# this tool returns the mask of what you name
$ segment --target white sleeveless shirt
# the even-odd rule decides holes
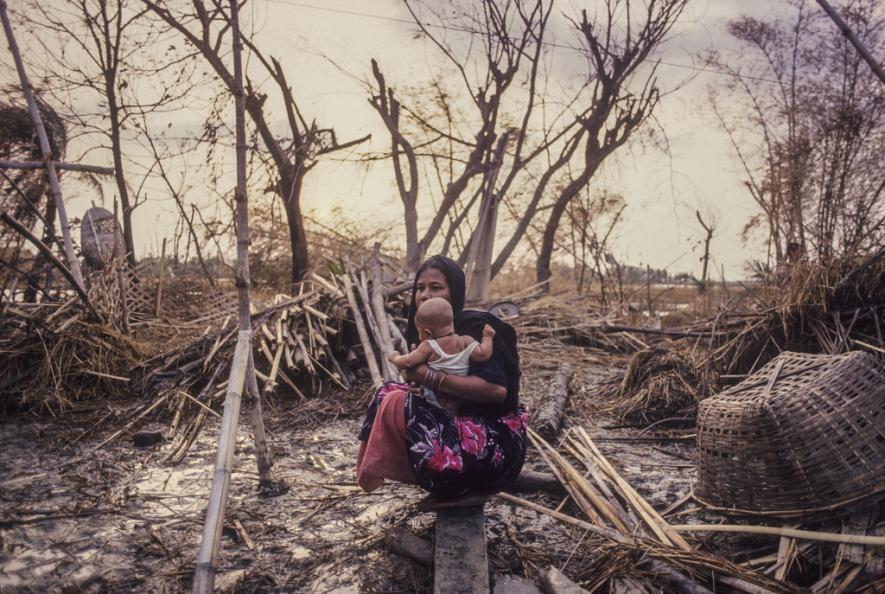
[[[433,361],[428,361],[427,366],[435,371],[439,371],[458,376],[465,376],[468,374],[471,354],[480,344],[475,341],[471,342],[466,348],[459,352],[454,354],[449,354],[444,351],[435,339],[428,339],[428,343],[439,358]],[[425,398],[434,405],[440,406],[438,398],[433,390],[425,386],[424,391]]]

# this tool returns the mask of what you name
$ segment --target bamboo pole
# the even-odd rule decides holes
[[[353,284],[349,272],[345,271],[343,277],[345,292],[348,302],[353,313],[354,319],[373,383],[376,387],[381,384],[383,380],[375,356],[374,350],[366,329],[362,314],[357,303],[353,288]]]
[[[0,0],[0,17],[9,44],[9,48],[13,56],[22,88],[26,98],[31,119],[37,134],[42,155],[46,168],[62,231],[64,249],[72,277],[76,287],[85,293],[85,285],[79,263],[74,251],[70,231],[70,226],[56,169],[46,131],[36,103],[32,86],[28,78],[18,45],[15,39],[7,11],[7,0]]]
[[[263,419],[261,398],[261,394],[258,386],[252,351],[250,347],[246,379],[246,390],[252,401],[251,421],[256,453],[256,459],[259,476],[259,485],[266,485],[274,481],[271,472],[273,462],[272,454],[267,444],[265,427]]]
[[[663,542],[671,541],[673,545],[688,552],[693,548],[664,520],[652,506],[633,489],[631,485],[620,476],[605,456],[601,453],[585,431],[579,427],[577,432],[595,456],[595,461],[601,469],[614,483],[621,491],[630,503],[656,534],[664,533]]]
[[[671,525],[672,529],[681,532],[720,532],[769,535],[793,538],[801,540],[810,540],[826,542],[885,546],[885,536],[876,536],[832,533],[795,529],[782,527],[718,524],[714,525],[696,524],[686,524],[684,525]]]
[[[230,0],[230,20],[233,48],[236,146],[236,188],[235,192],[237,241],[237,271],[239,334],[229,377],[214,477],[193,584],[193,594],[208,594],[213,590],[219,544],[227,502],[231,468],[233,460],[241,399],[252,354],[251,337],[250,279],[248,255],[250,240],[248,222],[248,199],[246,189],[246,163],[245,100],[241,54],[242,50],[238,14],[238,0]]]
[[[389,329],[388,319],[385,307],[385,294],[382,284],[382,276],[380,256],[380,242],[375,242],[373,249],[373,272],[372,303],[380,335],[382,351],[381,356],[382,367],[386,370],[385,379],[392,380],[398,377],[399,372],[387,358],[394,350],[393,343]]]
[[[539,450],[546,448],[549,453],[568,477],[567,483],[561,480],[564,485],[568,483],[573,484],[581,494],[588,498],[593,507],[620,532],[624,534],[631,533],[609,502],[580,475],[575,468],[556,451],[553,447],[534,431],[529,430],[529,436]]]
[[[91,173],[102,175],[114,175],[115,171],[113,168],[73,163],[69,163],[54,161],[54,165],[57,170],[66,170]],[[23,170],[46,169],[46,162],[42,161],[28,161],[0,160],[0,169],[12,169]]]
[[[861,56],[868,64],[873,71],[884,84],[885,82],[885,71],[866,47],[841,17],[826,0],[817,0],[817,2],[836,24],[842,33],[852,44]]]
[[[163,287],[165,276],[165,260],[166,242],[167,240],[164,236],[162,243],[158,275],[158,281],[155,300],[155,310],[154,314],[156,318],[160,316]]]
[[[218,549],[228,498],[232,466],[236,443],[236,434],[242,395],[245,383],[251,347],[251,331],[240,331],[233,359],[226,393],[214,474],[203,530],[200,549],[198,555],[192,590],[194,594],[206,594],[212,592],[215,578]]]
[[[371,299],[370,299],[364,272],[361,271],[356,287],[358,291],[365,308],[366,319],[370,330],[374,336],[380,351],[380,370],[385,381],[394,380],[397,376],[399,371],[391,371],[392,364],[387,360],[382,336]]]

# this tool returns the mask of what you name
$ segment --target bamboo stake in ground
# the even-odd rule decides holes
[[[231,372],[228,383],[212,485],[197,562],[193,585],[193,594],[207,594],[213,591],[219,542],[223,525],[223,521],[227,505],[232,466],[236,443],[236,434],[242,395],[245,383],[251,345],[251,331],[240,331],[231,367]]]
[[[8,17],[6,0],[0,0],[0,17],[18,73],[21,85],[27,101],[29,113],[35,129],[48,176],[53,197],[59,218],[59,222],[62,232],[64,249],[75,287],[85,294],[85,285],[79,263],[73,248],[69,223],[60,184],[47,135],[34,95],[33,88],[27,76],[22,58]]]
[[[246,379],[246,390],[252,400],[252,408],[251,421],[255,445],[257,466],[259,475],[259,486],[268,485],[274,481],[271,472],[273,460],[267,443],[262,411],[261,394],[258,386],[254,364],[253,354],[250,348]]]
[[[246,379],[248,365],[251,358],[251,327],[250,282],[248,251],[250,241],[247,206],[246,177],[245,95],[243,90],[242,49],[238,16],[238,0],[230,0],[230,21],[233,44],[236,151],[236,188],[235,192],[237,241],[237,271],[239,334],[228,384],[214,477],[193,584],[193,593],[198,594],[208,594],[213,590],[218,548],[227,502],[241,398]]]

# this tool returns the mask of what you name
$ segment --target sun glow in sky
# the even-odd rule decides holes
[[[659,150],[643,133],[606,163],[590,184],[593,189],[603,189],[623,195],[628,205],[624,221],[613,242],[614,256],[627,263],[699,274],[702,232],[693,214],[696,209],[719,220],[711,250],[717,277],[721,266],[729,278],[741,276],[747,259],[765,259],[764,244],[759,237],[743,243],[739,234],[756,209],[743,185],[740,165],[709,107],[708,88],[724,75],[703,70],[699,55],[710,49],[728,50],[730,43],[724,30],[726,21],[743,13],[766,13],[778,4],[760,0],[733,2],[698,0],[690,4],[659,54],[658,80],[666,93],[656,111],[655,135],[665,132],[669,151]],[[335,129],[340,142],[371,134],[370,142],[325,160],[306,178],[302,208],[323,222],[335,225],[335,217],[394,231],[390,237],[401,237],[402,211],[389,161],[377,162],[369,168],[358,161],[361,151],[383,152],[389,148],[389,135],[367,101],[365,82],[371,76],[370,58],[378,59],[389,85],[401,91],[427,80],[429,73],[447,68],[441,53],[416,31],[403,4],[394,0],[257,0],[248,4],[241,18],[263,51],[279,59],[306,118]],[[158,253],[162,236],[170,236],[178,213],[162,183],[150,179],[145,185],[149,200],[134,212],[136,248],[139,253]],[[579,44],[562,13],[577,15],[580,7],[592,5],[571,0],[560,3],[549,50],[556,66],[551,73],[551,87],[567,88],[583,72],[581,55],[569,47]],[[156,127],[170,137],[191,135],[199,126],[207,104],[203,96],[181,112],[164,114]],[[190,189],[188,198],[204,206],[218,200],[200,191],[204,185],[198,169],[188,170],[183,184]],[[96,196],[74,182],[67,191],[73,217],[80,216]],[[246,55],[248,68],[255,84],[265,84],[272,97],[276,94],[256,60]],[[90,151],[83,161],[109,166],[110,158],[106,151]],[[145,148],[134,146],[126,152],[135,162],[148,163]],[[268,104],[281,131],[285,129],[285,115],[270,98]],[[431,203],[427,191],[422,192],[421,221],[426,224]],[[21,32],[20,45],[34,46]],[[172,172],[177,176],[187,170],[183,165]],[[184,43],[170,32],[171,42]],[[8,68],[3,81],[12,82]],[[229,158],[233,174],[233,149]]]

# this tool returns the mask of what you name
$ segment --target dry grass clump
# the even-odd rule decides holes
[[[710,375],[704,372],[703,367],[677,351],[653,347],[635,353],[629,360],[627,369],[617,391],[618,402],[616,414],[623,420],[632,423],[653,422],[672,417],[696,416],[698,402],[712,393],[716,389]]]
[[[98,399],[111,399],[130,395],[128,379],[129,371],[142,356],[142,348],[138,342],[120,333],[108,325],[77,320],[55,325],[17,308],[9,308],[5,317],[1,318],[0,367],[4,370],[0,383],[0,408],[56,413],[64,412],[86,401]]]
[[[882,324],[885,313],[885,248],[866,258],[845,259],[826,264],[804,263],[796,266],[783,281],[779,291],[771,299],[756,295],[756,309],[748,313],[728,313],[717,320],[719,329],[732,329],[730,339],[722,341],[711,353],[712,362],[722,374],[743,374],[752,372],[783,351],[836,354],[859,349],[874,353],[881,357],[885,352]]]

